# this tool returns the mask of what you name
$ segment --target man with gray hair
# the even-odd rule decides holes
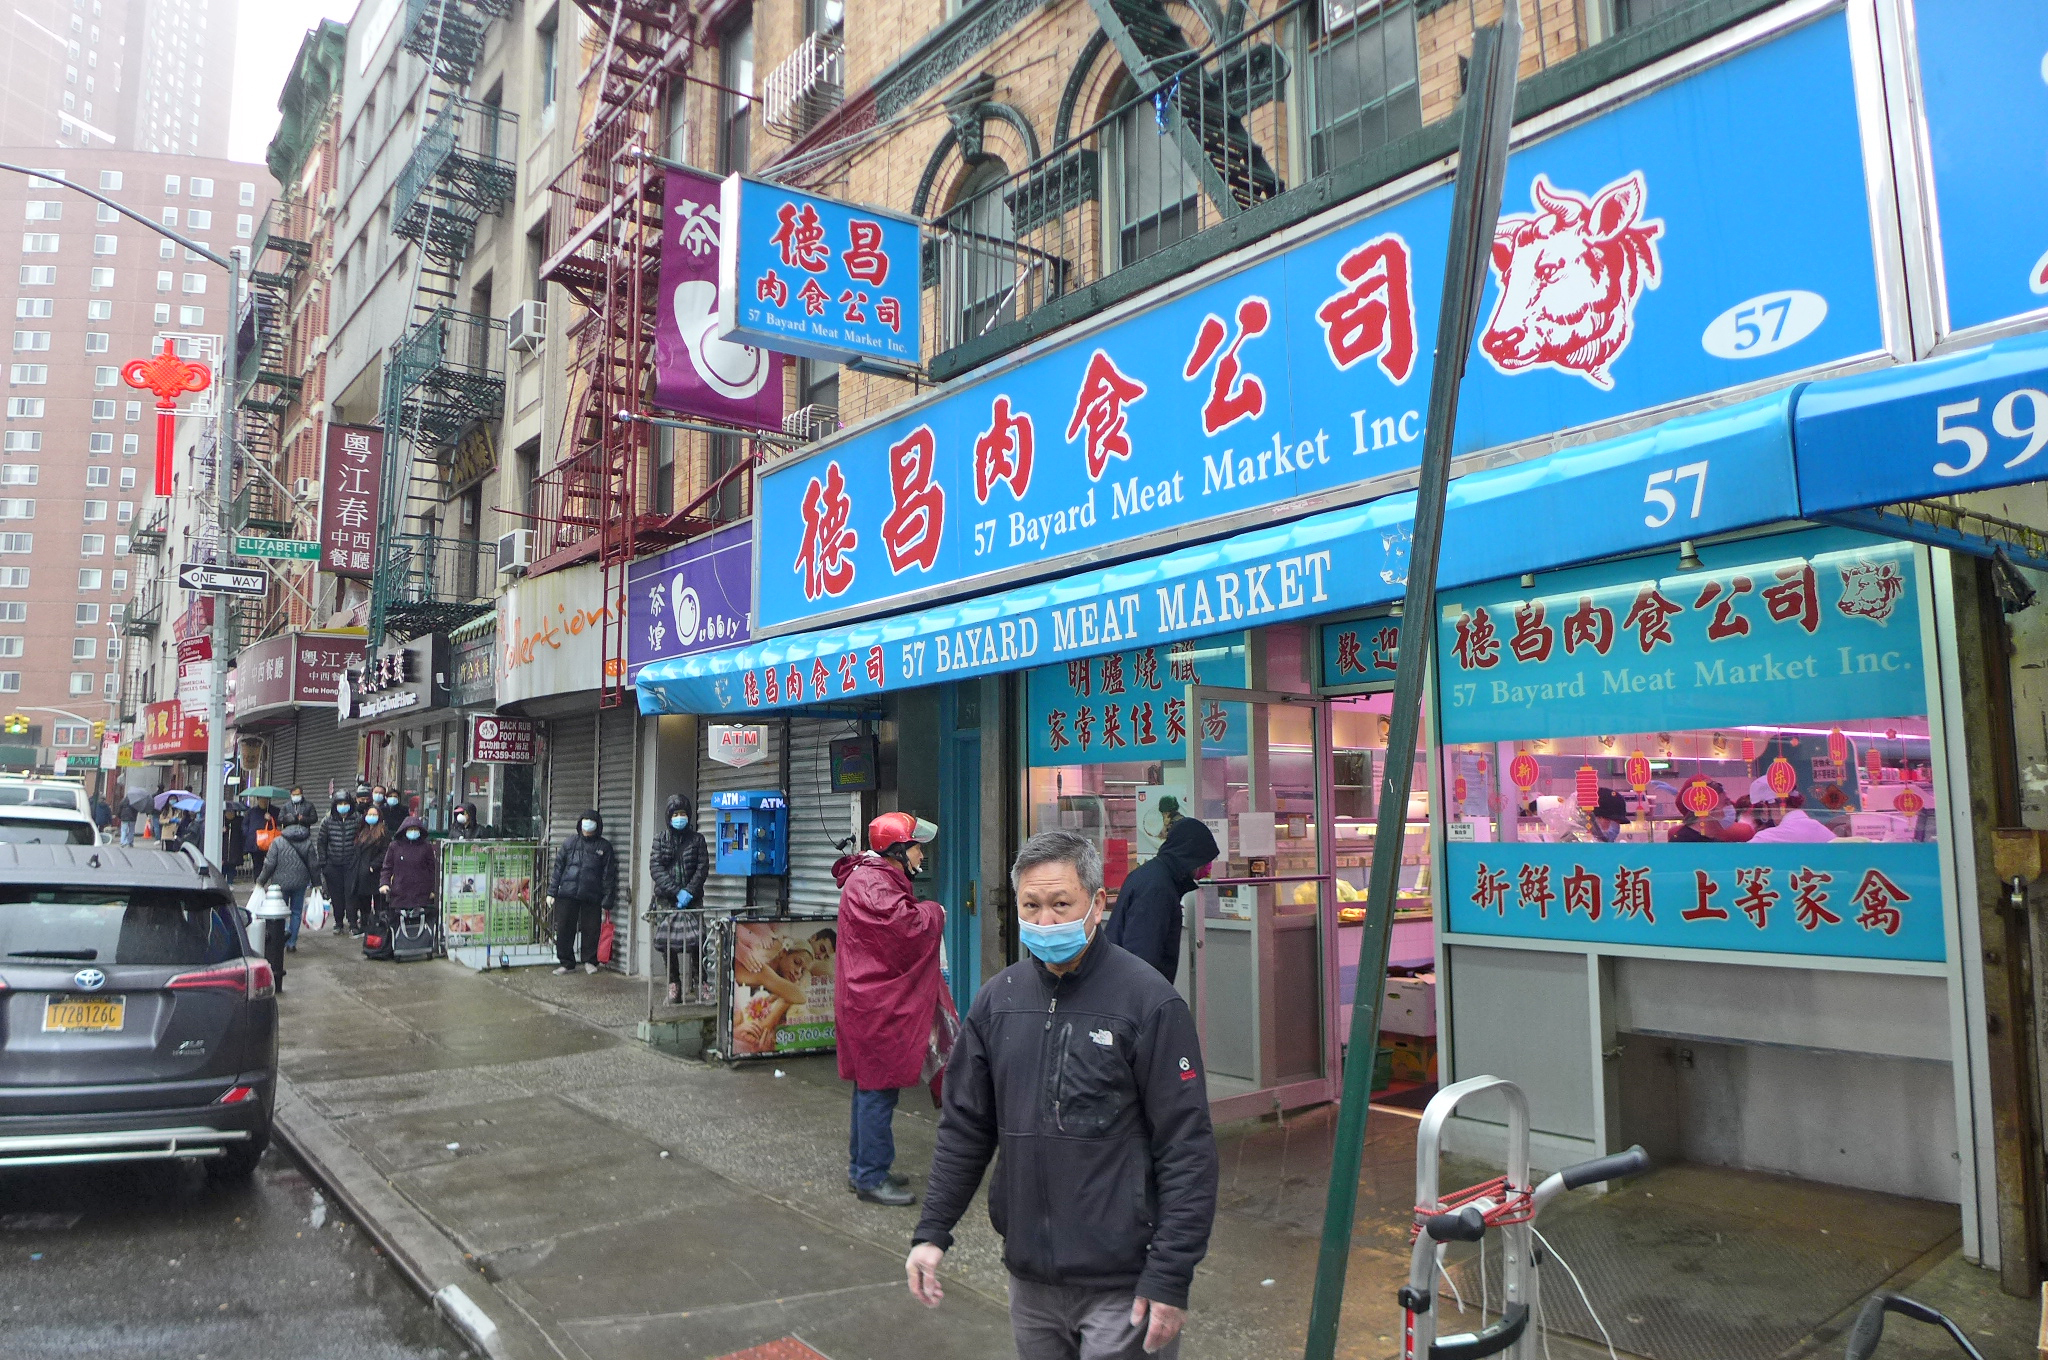
[[[1141,1355],[1177,1356],[1193,1273],[1207,1249],[1217,1198],[1217,1158],[1196,1031],[1187,1004],[1157,970],[1101,935],[1105,901],[1101,857],[1092,841],[1069,830],[1033,835],[1020,850],[1011,874],[1021,942],[1031,955],[988,981],[974,1000],[945,1071],[943,1112],[923,1212],[906,1265],[911,1293],[930,1308],[942,1301],[937,1269],[992,1157],[1001,1151],[988,1199],[991,1222],[1004,1241],[1014,1338],[1020,1360],[1132,1360]]]

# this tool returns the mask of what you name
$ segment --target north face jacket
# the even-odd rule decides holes
[[[667,816],[654,838],[650,853],[649,868],[658,907],[665,909],[676,903],[678,893],[686,891],[692,895],[694,905],[701,903],[710,865],[710,856],[705,838],[695,823],[693,806],[687,795],[675,794],[667,800]],[[667,819],[679,812],[692,819],[683,830],[678,831],[667,825]]]
[[[325,872],[346,871],[354,860],[356,836],[362,827],[361,814],[352,808],[345,814],[330,814],[322,820],[316,834],[318,842],[318,858]]]
[[[604,838],[602,816],[594,809],[588,809],[577,820],[594,820],[598,833],[587,838],[578,830],[571,833],[556,851],[551,868],[548,895],[594,902],[608,909],[615,899],[618,877],[617,856],[609,841]]]
[[[1008,967],[980,989],[945,1071],[943,1111],[923,1211],[914,1239],[947,1248],[992,1156],[996,1163],[987,1203],[1010,1273],[1035,1283],[1122,1290],[1185,1309],[1195,1267],[1206,1253],[1217,1200],[1218,1164],[1197,1032],[1186,1003],[1154,967],[1097,935],[1072,972],[1060,977],[1031,959]]]

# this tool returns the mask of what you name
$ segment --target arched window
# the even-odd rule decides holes
[[[945,303],[957,316],[959,329],[953,343],[967,341],[1017,317],[1017,290],[1021,275],[1012,210],[1004,192],[1010,174],[1005,162],[991,156],[973,168],[956,191],[946,219],[953,233],[954,270],[949,271],[958,291]]]
[[[1126,80],[1118,102],[1131,101],[1110,125],[1113,166],[1107,181],[1111,222],[1115,229],[1115,268],[1124,268],[1195,233],[1200,227],[1201,178],[1182,156],[1175,120],[1181,115],[1177,103],[1169,98],[1143,99],[1135,83]]]

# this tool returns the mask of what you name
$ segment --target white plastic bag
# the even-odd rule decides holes
[[[328,924],[329,905],[323,891],[311,887],[307,892],[304,905],[301,929],[315,931],[323,930]]]

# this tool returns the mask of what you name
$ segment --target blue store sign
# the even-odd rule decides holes
[[[838,361],[867,357],[914,365],[921,361],[920,231],[916,221],[880,210],[852,205],[734,174],[723,183],[721,209],[719,316],[721,338],[782,352]]]
[[[1027,683],[1027,721],[1032,767],[1186,758],[1188,727],[1185,688],[1189,683],[1241,688],[1247,683],[1247,635],[1240,632],[1085,658],[1032,670]],[[1232,724],[1242,706],[1212,703],[1197,718],[1204,726],[1204,749],[1216,755],[1244,751],[1246,737],[1241,720]]]
[[[1228,276],[916,402],[855,435],[763,474],[760,491],[757,628],[771,633],[1069,570],[1088,556],[1129,551],[1152,535],[1264,513],[1404,474],[1418,464],[1452,189],[1446,183],[1268,255]],[[1886,348],[1845,20],[1837,13],[1517,150],[1508,167],[1506,203],[1461,406],[1458,453],[1505,446]]]
[[[1396,676],[1400,627],[1399,618],[1383,616],[1374,618],[1326,624],[1321,629],[1321,685],[1330,688],[1371,684],[1392,684]]]

